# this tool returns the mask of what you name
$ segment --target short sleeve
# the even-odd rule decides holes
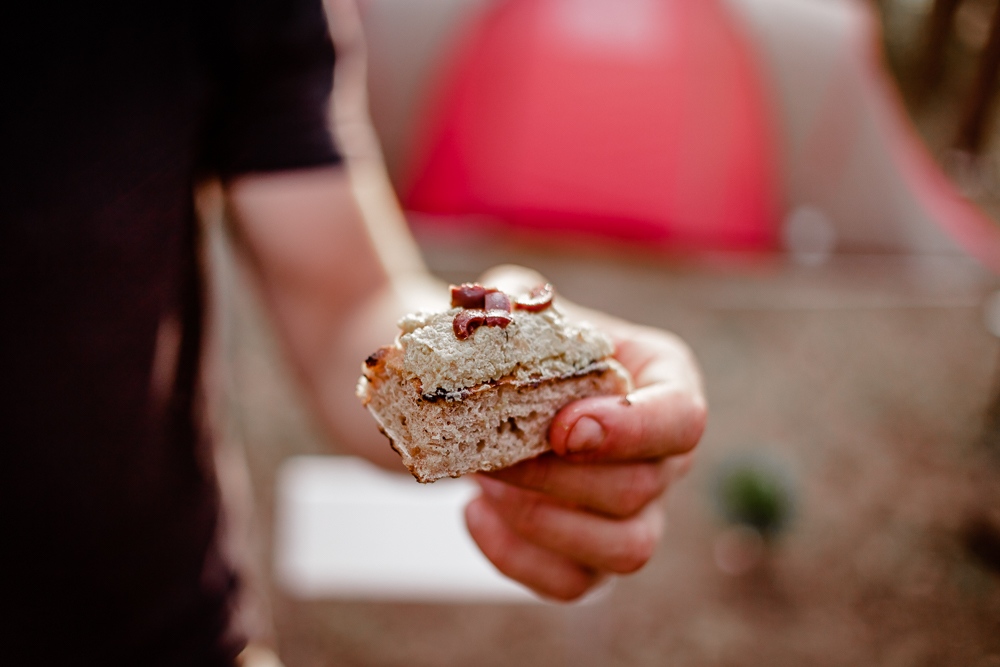
[[[321,0],[224,0],[209,24],[211,28],[204,37],[215,94],[205,147],[205,165],[227,178],[250,172],[262,172],[338,164],[342,161],[330,133],[328,115],[335,57]]]

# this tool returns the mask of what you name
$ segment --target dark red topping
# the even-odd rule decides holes
[[[554,294],[554,290],[551,284],[546,283],[532,289],[528,297],[517,298],[514,306],[518,309],[525,310],[531,312],[539,312],[544,310],[551,305]]]
[[[500,328],[504,328],[513,321],[513,318],[508,311],[496,309],[486,311],[486,317],[485,322],[486,326],[499,326]]]
[[[511,304],[510,300],[506,294],[500,291],[486,293],[484,300],[484,308],[487,310],[501,310],[508,313],[511,312]]]
[[[480,309],[464,309],[455,316],[453,323],[453,329],[456,336],[459,340],[464,340],[470,337],[474,333],[475,329],[487,323],[487,311]]]
[[[378,364],[384,357],[388,351],[388,347],[382,347],[368,357],[365,361],[366,366],[370,368],[378,365]]]
[[[451,285],[452,307],[460,307],[464,309],[456,315],[453,321],[453,327],[456,337],[460,340],[467,340],[478,327],[485,325],[505,328],[514,320],[511,315],[512,305],[511,298],[500,290],[475,283],[467,283],[457,286]],[[551,300],[551,287],[549,291],[548,302],[540,306],[531,306],[527,309],[541,310],[545,308]]]
[[[452,299],[451,303],[452,307],[473,308],[481,309],[485,308],[485,298],[487,294],[499,292],[494,288],[488,288],[476,283],[466,283],[458,286],[452,285],[451,290]]]

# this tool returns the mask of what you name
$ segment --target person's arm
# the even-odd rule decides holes
[[[638,389],[625,401],[617,397],[593,398],[575,402],[557,414],[549,435],[554,452],[480,479],[485,495],[469,504],[466,516],[471,535],[499,570],[546,596],[566,600],[579,597],[609,573],[626,573],[638,569],[652,556],[662,526],[661,497],[672,479],[685,469],[705,423],[705,404],[699,375],[689,350],[675,337],[662,331],[636,326],[589,311],[586,316],[601,323],[616,339],[618,359],[634,374]],[[343,169],[331,168],[290,173],[242,177],[228,187],[231,217],[288,352],[324,422],[339,442],[383,465],[402,469],[399,460],[353,393],[363,358],[397,334],[397,317],[417,307],[427,289],[436,290],[443,307],[447,290],[421,271],[419,259],[408,261],[404,251],[379,257]],[[507,266],[484,279],[502,287],[514,281],[540,281],[535,273]]]
[[[341,444],[383,466],[403,471],[398,455],[393,452],[354,393],[363,360],[379,346],[392,340],[398,331],[394,322],[408,309],[404,303],[421,299],[421,283],[431,280],[411,263],[391,275],[376,249],[359,208],[345,167],[327,167],[307,170],[250,175],[233,180],[227,187],[228,209],[238,246],[253,270],[260,293],[273,318],[288,357],[306,389],[306,393],[330,434]]]

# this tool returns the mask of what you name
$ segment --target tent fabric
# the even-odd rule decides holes
[[[505,0],[490,7],[459,41],[440,76],[431,108],[424,115],[400,195],[405,209],[447,216],[487,216],[516,226],[563,234],[583,233],[674,249],[764,250],[776,247],[781,203],[776,134],[751,49],[726,10],[717,0]]]

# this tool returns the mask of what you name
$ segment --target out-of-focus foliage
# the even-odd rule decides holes
[[[745,524],[754,528],[765,538],[772,538],[788,525],[793,509],[793,494],[787,475],[775,463],[755,458],[747,458],[731,462],[720,469],[716,489],[718,506],[724,517],[730,522]]]

